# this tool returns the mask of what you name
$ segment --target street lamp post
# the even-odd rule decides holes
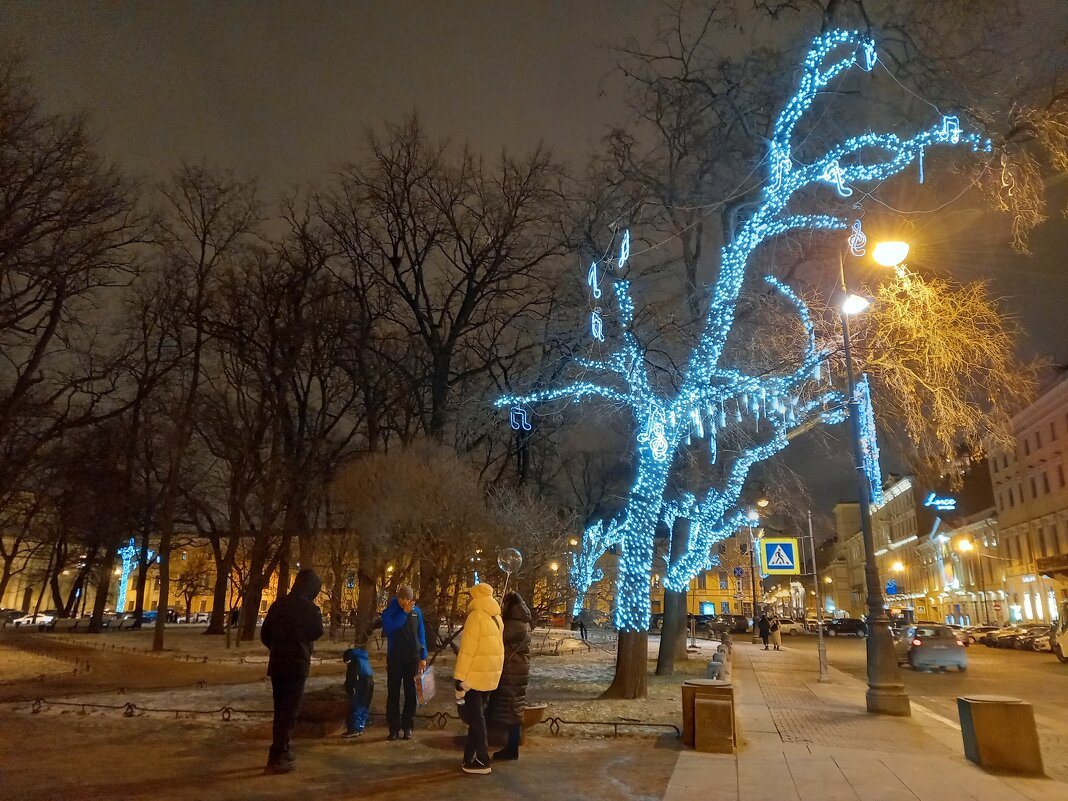
[[[757,626],[757,601],[756,578],[757,565],[755,539],[753,531],[753,523],[759,522],[759,516],[754,510],[750,510],[747,514],[748,529],[750,538],[750,568],[752,599],[752,626],[753,630],[752,643],[755,644],[760,642]]]
[[[820,579],[817,564],[811,512],[809,509],[808,514],[808,527],[814,586],[816,602],[817,638],[817,649],[819,672],[819,683],[829,682],[827,658],[823,627],[823,602],[820,585]]]
[[[868,688],[866,695],[868,712],[901,716],[910,716],[911,712],[909,700],[901,678],[884,604],[872,532],[869,481],[865,471],[862,443],[861,409],[855,381],[851,353],[849,314],[861,311],[868,305],[851,300],[858,297],[847,292],[843,257],[840,253],[840,269],[841,289],[845,297],[841,314],[847,381],[849,413],[853,455],[856,469],[861,530],[865,553],[866,602],[868,611],[866,647]]]

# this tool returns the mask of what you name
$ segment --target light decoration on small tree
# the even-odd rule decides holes
[[[990,143],[975,134],[962,134],[956,117],[946,117],[937,125],[904,140],[892,133],[869,132],[845,140],[811,162],[796,161],[792,152],[794,128],[818,95],[833,79],[857,64],[869,72],[877,60],[874,41],[858,31],[833,30],[816,38],[805,60],[799,88],[776,121],[768,151],[769,179],[759,206],[724,249],[703,330],[676,385],[668,391],[654,387],[644,353],[633,329],[635,315],[629,280],[609,281],[616,308],[614,331],[607,329],[600,306],[593,311],[590,334],[597,343],[610,340],[602,359],[576,359],[576,365],[598,376],[596,381],[580,376],[556,387],[504,396],[496,400],[497,407],[538,404],[564,399],[576,401],[598,399],[631,410],[635,423],[637,471],[622,515],[608,525],[621,549],[616,596],[615,624],[620,632],[647,632],[650,618],[650,586],[656,527],[664,516],[669,473],[681,449],[696,438],[707,440],[710,461],[719,462],[724,478],[701,498],[684,499],[674,512],[691,520],[686,553],[669,566],[664,586],[680,590],[709,563],[710,547],[745,523],[738,502],[751,468],[787,447],[790,432],[803,425],[840,422],[846,414],[841,394],[815,387],[827,352],[817,348],[807,307],[790,288],[770,275],[763,279],[800,318],[808,339],[796,369],[783,373],[752,374],[722,362],[749,260],[760,244],[780,235],[803,230],[844,230],[850,226],[845,216],[792,213],[786,207],[800,192],[830,183],[843,198],[853,194],[853,184],[884,181],[902,171],[932,145],[967,143],[974,151],[989,150]],[[749,417],[763,436],[724,464],[716,443],[725,430]],[[583,536],[583,554],[573,558],[584,567],[583,583],[598,575],[594,564],[601,554],[599,536]],[[620,273],[631,256],[629,230],[624,235],[615,268]],[[603,293],[595,263],[587,276],[589,287]],[[879,153],[866,161],[861,154]],[[844,54],[827,60],[836,51]]]
[[[125,609],[129,578],[134,567],[138,564],[140,549],[132,537],[123,547],[118,550],[117,554],[122,560],[118,590],[115,608],[116,612],[121,614]],[[149,563],[154,561],[155,555],[153,551],[149,550],[146,555]]]
[[[581,612],[585,603],[585,598],[591,586],[604,578],[603,570],[596,564],[609,548],[620,542],[620,530],[614,519],[608,521],[596,521],[585,528],[578,552],[571,552],[569,578],[572,589],[575,593],[571,613],[572,618]]]

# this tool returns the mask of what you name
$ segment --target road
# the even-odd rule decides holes
[[[989,648],[981,645],[973,645],[968,648],[968,670],[962,674],[953,670],[942,673],[915,672],[906,667],[900,671],[910,698],[936,714],[957,721],[956,697],[963,695],[988,694],[1013,696],[1032,703],[1039,723],[1068,730],[1068,664],[1061,664],[1053,654]],[[866,682],[865,640],[853,637],[826,638],[828,659],[832,666]],[[811,652],[814,664],[816,660],[817,637],[810,635],[783,638],[786,645]]]

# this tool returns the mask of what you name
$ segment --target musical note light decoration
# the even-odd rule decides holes
[[[852,225],[852,232],[848,240],[848,244],[850,251],[853,256],[858,257],[865,255],[866,251],[867,238],[863,231],[861,222],[858,218]]]
[[[722,431],[732,425],[747,425],[761,437],[739,453],[714,455],[725,477],[688,506],[692,522],[686,556],[669,569],[666,587],[683,588],[706,562],[711,544],[729,535],[738,524],[741,492],[752,467],[784,449],[798,427],[845,420],[843,397],[831,388],[820,389],[815,378],[829,353],[817,347],[807,307],[789,287],[771,276],[765,278],[789,313],[797,315],[808,339],[794,369],[778,373],[750,372],[722,361],[750,257],[761,244],[775,237],[801,230],[846,230],[850,223],[841,215],[791,212],[789,202],[804,191],[818,191],[831,177],[839,195],[859,184],[883,181],[901,172],[932,145],[966,144],[974,151],[988,151],[991,143],[974,133],[962,133],[949,118],[904,140],[894,133],[867,132],[844,140],[810,162],[795,161],[792,152],[795,127],[824,87],[856,64],[870,71],[876,62],[875,41],[859,31],[832,30],[816,38],[805,59],[799,87],[774,124],[767,161],[769,179],[758,207],[721,252],[720,270],[711,289],[705,325],[676,381],[667,388],[655,385],[634,328],[635,317],[630,282],[622,278],[611,283],[616,309],[608,352],[599,358],[577,358],[573,364],[582,371],[566,382],[548,388],[507,394],[494,401],[497,406],[597,399],[631,412],[635,422],[635,477],[624,509],[615,523],[621,555],[617,576],[615,622],[620,632],[647,632],[650,615],[650,589],[655,533],[668,500],[669,474],[678,456],[695,438],[708,440],[710,453]],[[603,342],[604,330],[599,310],[594,313],[601,324],[594,338]]]
[[[510,416],[510,424],[513,429],[519,431],[532,431],[532,426],[528,418],[528,411],[524,408],[520,406],[516,406],[511,409]]]

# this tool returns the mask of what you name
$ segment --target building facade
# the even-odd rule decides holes
[[[1014,621],[1041,622],[1057,618],[1059,609],[1068,598],[1068,492],[1065,453],[1068,448],[1068,376],[1062,376],[1031,405],[1013,418],[1014,448],[990,453],[988,460],[999,526],[998,555],[1004,565],[1007,608],[1002,615]]]

